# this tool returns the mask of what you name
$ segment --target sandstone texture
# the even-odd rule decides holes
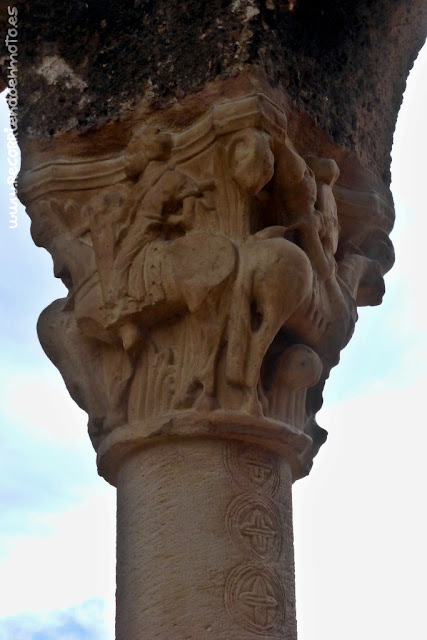
[[[54,272],[68,291],[41,313],[37,334],[47,355],[58,368],[74,401],[88,413],[88,434],[97,453],[98,472],[118,489],[117,640],[205,640],[266,638],[296,640],[291,495],[292,482],[308,474],[327,433],[317,422],[325,383],[354,331],[358,306],[380,305],[385,291],[384,276],[395,262],[389,235],[395,219],[389,172],[392,136],[408,72],[425,36],[427,11],[424,0],[279,1],[275,0],[162,0],[45,2],[17,1],[19,20],[19,86],[18,139],[23,156],[17,191],[30,216],[32,239],[52,255]],[[7,55],[0,58],[3,80],[7,81]]]
[[[110,0],[100,3],[95,0],[53,3],[44,1],[24,2],[18,0],[19,34],[21,133],[38,136],[50,136],[72,129],[83,130],[118,118],[145,97],[156,109],[203,88],[207,82],[234,76],[244,70],[265,74],[271,84],[279,88],[338,144],[356,152],[364,166],[372,169],[387,182],[389,178],[389,157],[394,127],[408,72],[425,37],[427,9],[424,0],[351,0],[347,2],[306,0],[294,2],[270,0],[184,0],[177,4],[166,0],[125,0],[119,4]]]
[[[68,296],[51,304],[39,318],[39,337],[47,354],[60,370],[73,398],[89,414],[89,433],[98,455],[99,472],[114,484],[123,456],[166,435],[248,438],[285,455],[296,479],[306,474],[326,434],[316,421],[324,384],[353,333],[358,306],[380,304],[384,291],[383,277],[395,261],[388,234],[394,221],[392,201],[376,188],[371,173],[346,173],[342,184],[335,159],[300,155],[294,146],[285,110],[253,84],[239,82],[233,90],[245,94],[224,96],[229,87],[207,91],[200,105],[184,99],[178,107],[160,110],[154,118],[135,111],[134,120],[114,129],[120,141],[133,132],[123,152],[105,155],[112,136],[107,129],[90,138],[94,150],[104,151],[102,156],[91,156],[79,137],[71,142],[67,157],[44,150],[26,157],[36,161],[34,168],[21,171],[19,190],[32,221],[32,238],[52,254],[55,275],[68,287]],[[96,362],[97,377],[91,374]]]

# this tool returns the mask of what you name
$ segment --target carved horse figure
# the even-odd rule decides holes
[[[169,133],[145,126],[132,139],[126,155],[127,182],[97,194],[82,213],[74,207],[81,220],[71,228],[57,227],[56,219],[69,220],[70,215],[50,216],[50,228],[44,231],[39,223],[40,244],[48,247],[54,259],[55,272],[70,288],[68,299],[45,310],[40,327],[52,360],[57,352],[67,353],[66,344],[55,350],[54,341],[69,342],[70,366],[60,363],[70,386],[77,389],[87,358],[83,352],[78,365],[77,332],[81,331],[89,341],[83,348],[95,353],[100,340],[106,343],[105,375],[113,381],[106,405],[106,429],[127,418],[123,411],[138,357],[151,326],[184,315],[196,345],[190,361],[182,364],[181,389],[177,389],[173,407],[211,410],[221,406],[260,415],[268,407],[260,382],[263,361],[278,333],[293,334],[292,343],[299,342],[313,349],[322,358],[324,380],[351,335],[356,318],[355,301],[372,305],[382,274],[376,254],[369,258],[370,235],[341,246],[337,268],[336,258],[339,230],[336,205],[332,190],[339,173],[335,161],[313,158],[303,160],[288,141],[275,144],[267,133],[252,126],[217,141],[218,153],[210,184],[200,183],[171,162],[172,139]],[[197,227],[197,209],[209,190],[214,196],[216,210],[209,231]],[[259,202],[258,225],[254,229],[254,201]],[[228,387],[218,391],[218,371]],[[45,321],[51,325],[51,338],[42,330]],[[98,406],[92,411],[98,424],[102,412]],[[281,360],[286,370],[286,353]],[[212,206],[204,206],[208,216]]]
[[[363,255],[355,256],[348,251],[343,258],[339,269],[335,259],[339,237],[339,228],[336,203],[332,190],[339,175],[338,167],[333,160],[310,158],[305,162],[287,142],[276,152],[273,178],[262,198],[265,207],[273,207],[273,213],[267,212],[266,218],[283,224],[265,228],[253,234],[240,248],[238,273],[233,292],[233,299],[239,301],[232,307],[228,330],[228,347],[226,373],[229,383],[244,391],[243,409],[253,413],[260,413],[265,400],[260,383],[262,362],[269,348],[279,332],[293,336],[291,340],[308,345],[320,355],[324,367],[323,382],[339,359],[339,353],[351,337],[357,317],[356,300],[359,288],[374,275],[378,265]],[[234,173],[239,184],[241,171]],[[267,147],[265,153],[269,155],[272,151]]]

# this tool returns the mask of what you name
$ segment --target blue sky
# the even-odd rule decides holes
[[[329,381],[319,422],[329,431],[329,438],[316,460],[310,477],[294,485],[295,534],[299,633],[302,640],[423,639],[427,637],[424,599],[427,570],[425,500],[426,475],[424,453],[427,442],[424,403],[427,386],[427,346],[424,293],[427,216],[425,200],[427,129],[425,114],[427,106],[427,49],[423,50],[411,75],[395,138],[392,172],[397,221],[392,237],[396,247],[397,263],[386,279],[387,293],[382,307],[361,309],[356,333]],[[36,317],[52,300],[63,295],[63,286],[53,278],[50,256],[31,242],[28,219],[20,206],[17,229],[8,229],[8,189],[6,183],[6,143],[2,127],[8,126],[4,93],[0,101],[0,181],[1,228],[0,254],[0,640],[114,640],[115,491],[96,475],[95,456],[86,433],[86,418],[68,396],[60,376],[42,352],[36,337]]]
[[[63,285],[53,277],[50,255],[33,245],[29,230],[29,220],[20,205],[17,228],[9,229],[6,145],[4,127],[9,126],[4,94],[0,97],[1,176],[0,204],[2,213],[0,241],[0,511],[0,640],[110,640],[114,637],[115,513],[115,490],[97,476],[94,453],[87,435],[85,414],[70,400],[59,374],[44,355],[37,339],[36,324],[39,313],[54,299],[63,296]]]

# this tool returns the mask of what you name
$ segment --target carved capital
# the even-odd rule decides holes
[[[212,436],[256,441],[287,456],[295,479],[307,473],[326,433],[315,423],[325,381],[351,336],[357,319],[356,304],[379,304],[384,290],[383,275],[393,264],[393,250],[388,235],[393,206],[377,191],[339,182],[339,168],[334,160],[300,154],[288,136],[286,113],[262,93],[217,103],[189,126],[173,126],[175,121],[137,125],[122,152],[112,157],[52,158],[20,176],[20,193],[31,217],[34,241],[52,254],[55,273],[68,288],[68,296],[51,304],[40,316],[38,331],[44,350],[61,372],[72,397],[89,414],[89,432],[97,453],[100,474],[114,484],[122,456],[135,448],[167,436]]]

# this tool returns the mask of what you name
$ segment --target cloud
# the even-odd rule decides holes
[[[39,514],[34,518],[36,525],[28,536],[18,535],[1,539],[0,544],[6,553],[0,559],[0,572],[3,589],[0,601],[0,616],[15,615],[25,611],[42,612],[51,609],[63,609],[94,597],[113,602],[115,582],[115,492],[106,485],[98,491],[90,490],[87,495],[67,509]]]
[[[363,637],[376,638],[423,638],[427,629],[423,615],[425,590],[427,521],[425,517],[425,454],[427,438],[424,399],[427,386],[427,368],[424,364],[424,372],[416,379],[403,379],[378,385],[369,392],[333,406],[327,403],[319,418],[329,431],[329,439],[316,458],[309,478],[298,482],[294,488],[294,522],[299,630],[302,638],[343,638],[353,640]]]
[[[31,239],[29,218],[20,204],[17,228],[0,233],[0,328],[0,503],[0,572],[2,587],[0,602],[0,640],[101,639],[113,638],[113,634],[108,635],[103,618],[102,608],[108,601],[111,611],[114,600],[115,566],[115,491],[97,476],[95,457],[86,429],[87,416],[72,401],[59,374],[43,353],[36,336],[36,322],[41,310],[53,300],[64,295],[64,286],[52,275],[52,261],[47,252],[36,247]],[[8,188],[0,190],[0,204],[5,214],[3,225],[7,226]],[[7,175],[7,157],[0,157],[1,178]],[[0,100],[0,116],[6,116],[7,110],[3,96]],[[76,606],[86,599],[90,604]],[[110,619],[109,629],[115,625]]]
[[[115,490],[97,475],[95,457],[86,429],[86,416],[70,399],[58,374],[52,369],[52,375],[41,376],[35,372],[28,371],[20,375],[14,372],[8,375],[4,368],[0,377],[0,420],[3,427],[0,434],[0,499],[2,506],[0,518],[0,572],[2,585],[7,585],[0,601],[0,615],[14,614],[26,609],[64,608],[81,600],[97,596],[114,600],[115,546]]]
[[[51,513],[68,507],[90,491],[96,491],[105,484],[96,474],[95,454],[86,431],[86,416],[70,399],[59,376],[39,376],[35,372],[19,374],[2,370],[0,374],[0,421],[3,427],[0,433],[0,499],[2,504],[0,536],[27,535],[39,535],[44,533],[36,514]]]
[[[8,374],[0,372],[0,379],[2,383],[0,391],[0,404],[7,420],[19,425],[21,430],[29,437],[33,436],[40,440],[54,441],[55,445],[69,448],[78,449],[81,445],[81,440],[84,439],[85,444],[89,443],[86,431],[87,415],[72,401],[58,372],[52,368],[41,377],[40,372],[22,371],[17,374]]]
[[[90,599],[82,604],[65,610],[39,614],[31,613],[0,619],[0,640],[113,640],[114,636],[112,619],[108,617],[105,602],[99,599]]]

